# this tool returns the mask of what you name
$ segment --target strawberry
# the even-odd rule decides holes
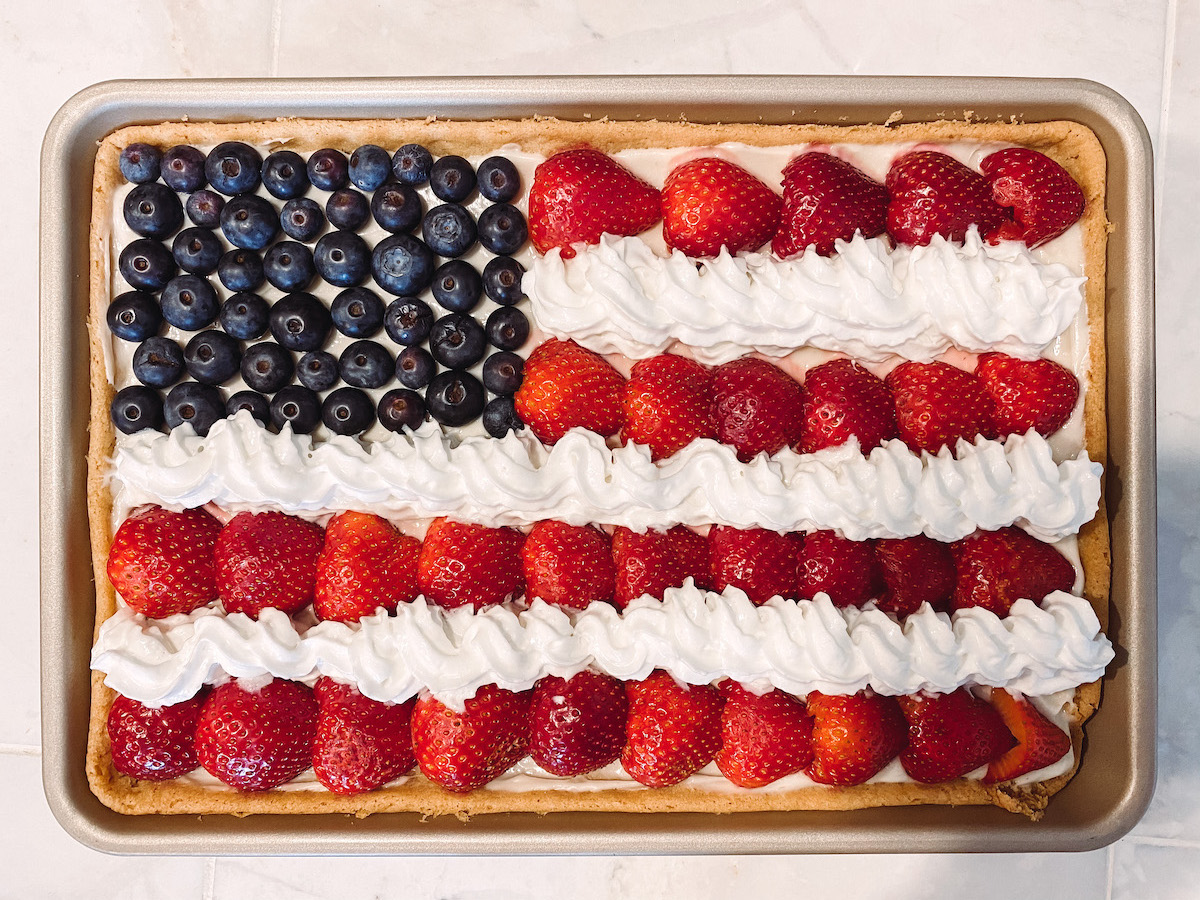
[[[783,209],[779,229],[772,242],[772,251],[784,259],[812,247],[819,255],[830,256],[834,252],[835,240],[849,241],[857,231],[869,239],[885,232],[889,190],[849,163],[829,153],[811,150],[795,157],[783,169]]]
[[[417,562],[421,542],[399,532],[387,520],[372,514],[349,511],[335,516],[326,527],[324,545],[318,559],[314,603],[315,612],[319,618],[340,621],[355,621],[372,614],[380,607],[392,612],[400,602],[410,602],[418,595]]]
[[[980,435],[986,438],[996,438],[993,401],[978,376],[940,361],[926,363],[909,361],[900,364],[887,375],[886,383],[893,393],[899,437],[915,452],[923,450],[935,455],[943,446],[955,453],[958,439],[972,442]]]
[[[226,613],[243,613],[256,620],[264,608],[273,607],[291,614],[312,602],[315,590],[317,563],[324,541],[323,529],[313,523],[279,512],[249,513],[238,513],[224,526],[217,538],[215,549],[216,581]]]
[[[825,448],[844,444],[852,437],[856,437],[864,456],[884,441],[897,437],[895,406],[891,392],[884,381],[850,359],[840,358],[824,363],[808,371],[804,382],[803,421],[799,448],[802,453],[813,453]]]
[[[722,591],[729,585],[741,588],[754,605],[761,605],[774,596],[794,599],[797,585],[797,555],[801,545],[798,535],[782,534],[761,528],[739,529],[723,526],[713,526],[708,533],[708,549],[714,591]]]
[[[813,758],[812,738],[813,722],[802,700],[777,689],[760,696],[747,691],[734,681],[727,679],[721,683],[720,689],[726,700],[721,716],[722,745],[715,758],[718,768],[729,781],[741,787],[752,788],[767,785],[785,776],[808,768]]]
[[[327,677],[321,677],[313,688],[319,708],[312,758],[314,773],[321,784],[334,793],[349,795],[373,790],[412,770],[415,765],[410,725],[415,699],[396,704],[374,701],[362,695],[354,686],[338,683]]]
[[[524,591],[521,552],[524,536],[516,529],[457,523],[445,518],[438,518],[429,526],[416,566],[419,589],[430,602],[446,608],[471,605],[478,609],[495,604]]]
[[[1002,618],[1006,616],[1017,599],[1025,598],[1038,603],[1053,591],[1071,592],[1076,576],[1073,565],[1052,546],[1036,539],[1019,528],[1011,526],[994,531],[978,531],[950,545],[957,573],[951,608],[960,609],[978,606],[989,610]]]
[[[954,560],[948,545],[921,535],[900,539],[881,539],[875,542],[875,554],[885,586],[878,598],[878,608],[901,617],[915,613],[923,603],[928,603],[937,611],[949,611],[950,599],[956,583]]]
[[[268,790],[291,780],[311,765],[313,745],[317,727],[318,706],[312,690],[303,684],[275,678],[265,685],[251,689],[234,680],[214,688],[203,703],[196,731],[196,750],[200,764],[211,774],[229,786],[242,791]]]
[[[1035,247],[1058,236],[1078,220],[1085,206],[1085,196],[1078,183],[1060,165],[1041,153],[1026,148],[1008,148],[988,155],[982,160],[981,169],[990,186],[992,199],[1001,207],[1011,208],[1013,217],[987,236],[992,244],[1002,240],[1022,240],[1030,247]]]
[[[622,434],[624,439],[648,446],[655,461],[668,457],[697,439],[714,437],[715,429],[711,406],[712,376],[708,369],[696,361],[676,355],[664,354],[640,361],[633,366],[630,379],[625,383],[623,399],[624,426]]]
[[[1035,705],[1026,699],[997,688],[991,691],[990,703],[996,709],[1015,742],[1012,749],[992,761],[983,780],[989,784],[1006,781],[1046,767],[1062,759],[1072,747],[1070,736],[1043,715]]]
[[[731,254],[760,249],[778,229],[782,204],[781,198],[763,182],[736,164],[716,157],[704,157],[691,160],[674,168],[667,177],[661,195],[664,240],[668,248],[676,249],[691,257],[715,257],[723,248]]]
[[[625,742],[625,724],[628,711],[628,703],[624,683],[610,676],[585,670],[567,679],[551,676],[540,679],[533,690],[530,708],[530,754],[537,765],[554,775],[570,777],[593,771],[614,761],[619,757]]]
[[[927,149],[905,153],[893,162],[886,178],[886,186],[891,195],[887,213],[888,231],[898,243],[926,246],[935,234],[951,241],[962,241],[970,225],[976,225],[981,235],[988,235],[1006,220],[1005,210],[992,199],[992,190],[986,178],[944,153]]]
[[[852,695],[834,696],[813,692],[807,696],[807,710],[814,720],[812,736],[813,758],[808,775],[817,783],[846,786],[864,783],[881,770],[904,749],[908,741],[907,724],[895,698],[864,691]]]
[[[114,588],[134,611],[152,618],[161,618],[180,613],[188,613],[216,598],[217,588],[214,572],[213,550],[221,525],[201,508],[174,512],[155,506],[135,513],[122,523],[112,541],[107,562],[107,574]]]
[[[523,380],[514,398],[517,413],[543,444],[554,444],[572,428],[584,428],[606,437],[616,434],[623,424],[624,379],[605,359],[571,341],[550,339],[535,348],[524,364]]]
[[[1043,436],[1048,436],[1061,429],[1073,411],[1079,396],[1079,381],[1071,371],[1050,359],[1022,360],[1000,353],[985,353],[979,356],[976,372],[994,403],[996,427],[999,435],[1024,434],[1033,428]]]
[[[908,724],[909,745],[899,756],[906,773],[920,783],[938,783],[958,778],[996,759],[1013,747],[1014,740],[998,713],[987,703],[977,698],[963,687],[952,692],[941,694],[923,693],[896,698]]]
[[[616,528],[612,540],[613,559],[616,571],[616,586],[613,599],[618,608],[623,609],[633,600],[646,595],[661,600],[665,589],[682,586],[687,577],[692,577],[698,587],[705,588],[708,584],[708,556],[707,545],[703,537],[681,526],[666,532],[650,530],[641,534],[621,526]]]
[[[121,695],[116,695],[106,722],[113,765],[118,772],[136,779],[150,781],[165,781],[184,775],[200,766],[195,749],[195,735],[203,698],[198,696],[170,705],[153,708]]]
[[[528,749],[530,692],[513,693],[493,685],[484,685],[466,702],[464,711],[456,712],[431,696],[423,695],[417,699],[411,721],[413,748],[421,772],[431,781],[452,792],[465,793],[481,787],[505,771],[526,755]]]
[[[760,453],[772,454],[797,442],[802,432],[804,391],[800,384],[776,366],[755,357],[743,357],[719,366],[713,373],[713,409],[717,440],[735,447],[739,461],[747,462]]]
[[[802,599],[814,599],[817,593],[822,592],[829,596],[834,605],[840,607],[861,606],[868,600],[880,594],[883,588],[881,573],[875,554],[873,541],[852,541],[839,536],[834,531],[824,530],[805,535],[799,554],[797,595]]]
[[[575,526],[552,520],[537,522],[526,536],[521,552],[527,600],[541,599],[548,603],[580,609],[595,601],[610,602],[614,594],[616,573],[612,555],[611,537],[592,526]]]
[[[626,729],[626,742],[621,754],[621,762],[626,772],[639,783],[652,787],[661,787],[679,783],[712,761],[721,746],[721,713],[723,702],[721,692],[709,685],[680,685],[667,671],[655,670],[645,680],[626,683],[629,708]]]
[[[571,245],[578,242],[597,244],[602,234],[636,235],[652,227],[661,218],[661,203],[658,191],[601,151],[585,147],[556,153],[536,167],[528,201],[528,221],[530,237],[536,249],[543,254],[557,246],[563,258],[571,258],[576,254]]]
[[[685,579],[690,577],[698,589],[711,590],[713,585],[711,576],[708,543],[705,537],[680,524],[667,531],[667,536],[681,567]]]

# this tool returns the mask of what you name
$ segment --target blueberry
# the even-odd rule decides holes
[[[175,341],[165,337],[153,336],[143,341],[136,349],[133,356],[132,367],[133,373],[140,382],[150,387],[165,388],[177,382],[185,373],[185,364],[183,351]]]
[[[270,401],[263,395],[251,390],[242,390],[231,395],[226,402],[226,412],[228,417],[232,417],[242,410],[246,410],[259,424],[266,426],[270,424]]]
[[[160,291],[177,271],[176,263],[170,252],[161,242],[142,238],[132,242],[122,249],[119,259],[119,270],[122,277],[134,288],[149,291]]]
[[[295,363],[291,353],[276,343],[264,341],[251,345],[242,357],[240,367],[242,378],[248,387],[255,391],[268,394],[273,394],[291,382],[295,371]]]
[[[516,354],[508,351],[500,351],[491,355],[485,360],[482,370],[482,380],[485,388],[494,394],[503,395],[512,395],[518,390],[522,382],[524,360]]]
[[[470,264],[460,259],[447,261],[435,271],[432,284],[432,292],[435,300],[446,310],[457,312],[469,312],[478,304],[482,291],[482,280],[477,270]]]
[[[484,330],[472,316],[456,313],[451,313],[437,320],[433,325],[430,336],[430,347],[433,357],[441,364],[452,369],[467,369],[481,359],[486,348],[486,338]]]
[[[400,296],[419,294],[430,284],[434,267],[434,255],[425,243],[408,234],[394,234],[377,243],[372,255],[372,272],[377,283],[387,292]]]
[[[308,388],[295,385],[288,385],[275,394],[270,406],[271,418],[276,427],[282,430],[285,424],[290,424],[293,432],[299,434],[307,434],[312,432],[320,421],[321,413],[321,402],[317,394]]]
[[[321,411],[321,420],[331,432],[341,435],[357,435],[369,428],[375,421],[375,406],[365,392],[353,387],[344,387],[333,391],[324,399]]]
[[[163,406],[162,399],[157,391],[142,385],[133,385],[123,389],[116,394],[110,406],[110,414],[115,427],[124,434],[132,434],[145,429],[156,429],[163,423]]]
[[[195,335],[187,344],[184,354],[187,371],[194,380],[204,384],[221,385],[238,373],[241,362],[241,350],[238,341],[222,331],[210,330]]]
[[[437,369],[436,364],[431,354],[421,346],[408,346],[397,357],[395,370],[397,379],[407,388],[416,389],[424,387],[432,380]]]
[[[139,291],[131,291],[120,294],[112,300],[107,309],[106,320],[110,331],[120,339],[133,342],[139,342],[157,334],[162,322],[162,315],[158,302],[152,294]]]
[[[270,154],[263,163],[261,174],[262,184],[271,195],[284,201],[299,197],[306,193],[310,185],[305,161],[298,153],[288,150],[279,150]]]
[[[324,214],[319,204],[308,198],[292,199],[284,204],[280,217],[281,228],[290,238],[307,243],[313,242],[322,231],[325,223]]]
[[[215,271],[224,251],[221,242],[210,229],[198,227],[191,227],[177,233],[172,245],[172,254],[179,268],[186,272],[202,275],[208,275]]]
[[[374,192],[370,204],[370,211],[378,225],[385,230],[392,233],[411,231],[420,222],[423,210],[423,205],[419,194],[411,186],[397,182],[390,182]]]
[[[208,155],[204,168],[205,174],[210,185],[213,189],[228,196],[243,194],[253,191],[259,186],[263,164],[263,159],[257,150],[243,142],[232,141],[219,144]]]
[[[493,156],[486,159],[478,166],[478,191],[487,199],[495,203],[508,203],[518,194],[520,186],[520,177],[514,164],[506,158]]]
[[[267,332],[269,321],[269,306],[263,298],[256,294],[248,292],[239,292],[230,296],[222,306],[219,316],[220,324],[226,333],[241,341],[251,341],[257,339]]]
[[[523,214],[516,207],[506,203],[500,203],[487,207],[480,215],[478,221],[478,238],[481,245],[490,252],[500,255],[510,255],[521,249],[528,239],[528,228]]]
[[[285,292],[301,291],[310,284],[315,274],[315,267],[312,253],[304,244],[294,241],[281,241],[270,246],[264,255],[263,262],[265,277],[271,285]]]
[[[126,195],[123,205],[123,213],[126,224],[139,236],[159,239],[169,237],[183,224],[183,207],[176,193],[164,185],[155,182],[136,186]]]
[[[216,387],[195,382],[186,382],[176,386],[167,394],[164,404],[164,418],[169,428],[173,429],[185,423],[190,424],[194,431],[201,436],[207,435],[212,425],[226,415],[225,403]]]
[[[338,287],[348,287],[357,285],[366,279],[370,271],[371,251],[365,241],[353,231],[338,230],[324,235],[317,243],[313,254],[316,270],[325,281]]]
[[[406,346],[420,344],[428,338],[434,321],[433,310],[423,301],[414,297],[400,297],[390,303],[385,313],[384,326],[389,336],[395,342]]]
[[[324,391],[336,385],[339,375],[337,358],[325,351],[318,350],[305,353],[301,358],[297,367],[296,375],[301,384],[314,391]]]
[[[499,256],[489,261],[485,266],[482,277],[484,290],[488,297],[502,305],[513,305],[519,302],[524,296],[522,289],[522,280],[524,269],[517,261],[505,256]]]
[[[168,187],[179,193],[191,193],[202,189],[206,182],[206,155],[194,147],[186,145],[177,145],[168,149],[164,154],[161,166],[161,178]]]
[[[344,188],[332,193],[326,205],[326,215],[329,222],[334,228],[355,231],[362,227],[371,217],[370,206],[365,196],[352,188]]]
[[[427,416],[426,406],[420,395],[413,390],[395,389],[385,393],[380,400],[376,411],[379,421],[384,427],[393,432],[399,432],[406,428],[415,431],[425,420]]]
[[[269,201],[257,195],[251,194],[243,194],[233,198],[224,206],[221,216],[221,229],[225,236],[235,247],[243,249],[263,250],[275,236],[279,228],[279,218],[274,208]]]
[[[382,185],[391,174],[391,159],[384,148],[373,144],[366,144],[356,149],[349,158],[348,176],[351,182],[363,191],[374,191]]]
[[[444,204],[429,211],[422,222],[422,231],[425,241],[433,252],[444,257],[457,257],[462,255],[475,243],[477,235],[476,225],[470,213],[462,207],[454,204]]]
[[[220,311],[220,301],[215,289],[207,279],[199,275],[185,274],[171,279],[162,291],[160,302],[163,318],[171,325],[185,331],[198,331],[207,327],[215,321]]]
[[[331,305],[331,316],[334,327],[341,333],[351,338],[369,338],[375,335],[383,325],[385,311],[382,300],[370,289],[363,287],[351,287],[339,293]]]
[[[502,438],[510,431],[520,430],[524,428],[524,423],[515,409],[514,399],[510,396],[499,396],[488,402],[483,411],[483,426],[491,437]]]
[[[320,300],[308,293],[291,293],[276,301],[270,312],[270,331],[280,345],[290,350],[305,351],[320,349],[331,327],[330,314]]]
[[[500,307],[490,314],[485,325],[488,341],[499,350],[514,351],[524,345],[529,336],[530,330],[529,321],[522,311],[514,307]]]
[[[313,186],[321,190],[332,192],[344,187],[348,182],[348,166],[345,156],[339,151],[329,148],[325,148],[316,151],[310,156],[307,166],[308,177]]]
[[[163,153],[156,147],[143,143],[133,143],[124,148],[120,155],[118,163],[122,175],[127,181],[138,184],[154,182],[159,178]]]
[[[394,376],[394,361],[390,353],[379,343],[365,340],[352,342],[343,351],[339,359],[339,373],[342,380],[351,386],[371,389],[383,386]]]
[[[470,195],[476,186],[476,174],[468,161],[460,156],[449,155],[441,157],[432,165],[429,176],[430,187],[435,196],[448,203],[460,203]]]
[[[429,178],[433,162],[432,154],[424,146],[410,143],[399,148],[392,158],[392,170],[396,180],[404,184],[415,186],[425,183]]]
[[[461,371],[447,371],[434,376],[426,391],[426,404],[431,417],[441,424],[452,427],[462,426],[479,417],[484,408],[485,392],[479,381],[471,374]]]
[[[265,280],[265,274],[262,260],[259,254],[253,251],[240,249],[233,249],[224,254],[218,264],[217,273],[221,282],[228,290],[237,292],[252,291],[262,285]]]
[[[221,195],[208,189],[201,189],[191,194],[186,201],[185,208],[187,215],[196,226],[211,229],[219,227],[220,217],[225,201]]]

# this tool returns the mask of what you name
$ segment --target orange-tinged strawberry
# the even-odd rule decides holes
[[[800,548],[797,572],[797,597],[811,601],[819,592],[828,595],[834,605],[840,607],[861,606],[868,600],[879,595],[883,589],[882,577],[875,554],[873,541],[851,541],[829,530],[821,530],[806,535]]]
[[[1034,538],[1019,528],[1011,526],[994,531],[978,531],[950,545],[956,567],[956,583],[952,599],[952,609],[983,607],[1001,617],[1007,616],[1013,604],[1023,598],[1039,603],[1052,591],[1070,592],[1076,579],[1073,565],[1051,545]]]
[[[1074,409],[1080,393],[1078,378],[1069,370],[1050,359],[1022,360],[1000,353],[986,353],[979,356],[976,372],[995,405],[995,419],[998,435],[1023,434],[1032,429],[1045,436],[1051,435],[1064,425]]]
[[[740,588],[755,605],[761,605],[773,597],[794,598],[796,594],[798,554],[801,547],[801,535],[784,534],[760,528],[740,529],[720,525],[711,527],[708,536],[708,547],[713,589],[720,592],[730,585]]]
[[[593,602],[610,602],[613,596],[616,574],[612,556],[611,537],[593,526],[576,526],[553,520],[535,523],[526,536],[521,552],[527,600],[541,599],[548,603],[581,609]]]
[[[782,205],[781,198],[763,182],[736,164],[716,157],[701,157],[676,166],[668,175],[662,190],[663,237],[667,247],[678,250],[691,257],[714,257],[724,248],[731,254],[761,248],[772,236],[778,227]]]
[[[752,788],[767,785],[783,777],[808,768],[813,758],[812,738],[813,722],[802,700],[777,689],[761,695],[751,693],[732,680],[725,680],[719,687],[726,701],[721,714],[722,745],[715,758],[716,765],[727,779],[738,786]]]
[[[907,724],[895,698],[864,691],[852,695],[834,696],[811,692],[806,699],[807,712],[813,717],[813,759],[809,769],[809,776],[818,783],[844,786],[864,783],[881,770],[904,749],[908,741]]]
[[[858,232],[869,239],[885,232],[887,207],[889,198],[887,189],[849,163],[829,153],[810,150],[795,157],[783,169],[783,208],[779,229],[772,243],[772,251],[783,259],[813,247],[818,254],[828,256],[834,252],[836,239],[848,241]]]
[[[706,367],[691,359],[676,355],[664,354],[640,361],[633,366],[630,378],[624,385],[623,405],[624,421],[622,436],[627,440],[648,446],[655,461],[668,457],[699,438],[714,438],[715,430],[711,404],[712,374]]]
[[[201,695],[170,705],[153,708],[119,694],[114,700],[106,722],[114,769],[121,773],[140,780],[161,781],[173,779],[196,769],[199,765],[195,747],[195,734],[203,699]]]
[[[902,155],[893,162],[886,178],[886,186],[891,195],[887,215],[888,231],[898,243],[926,246],[935,234],[952,241],[962,241],[971,225],[977,226],[981,235],[987,236],[1007,219],[1005,209],[993,200],[991,187],[984,177],[945,153],[931,150],[916,150]]]
[[[322,676],[313,687],[319,710],[312,757],[314,773],[321,784],[333,793],[349,795],[371,791],[412,770],[415,765],[410,725],[415,699],[396,704],[372,700],[362,695],[354,686],[335,682]]]
[[[883,380],[852,360],[843,358],[829,361],[809,370],[804,381],[803,423],[799,448],[803,453],[813,453],[825,448],[844,444],[852,437],[856,438],[864,456],[884,441],[897,437],[895,408],[891,392]]]
[[[948,545],[931,539],[923,535],[900,539],[881,539],[875,542],[874,551],[885,587],[878,597],[878,608],[901,617],[915,613],[923,603],[928,603],[937,611],[949,611],[950,601],[956,582],[956,573],[953,556]]]
[[[1013,746],[1014,740],[995,709],[962,687],[952,692],[940,694],[922,693],[896,698],[908,723],[909,744],[899,756],[906,773],[920,783],[939,783],[960,777],[998,758]]]
[[[713,410],[717,440],[735,447],[739,461],[748,462],[760,453],[773,454],[798,442],[802,431],[804,415],[803,405],[804,391],[800,384],[776,366],[756,357],[744,357],[721,365],[713,372]]]
[[[613,559],[616,571],[616,584],[613,601],[622,610],[633,600],[647,595],[661,600],[666,589],[681,586],[690,576],[699,588],[709,587],[709,568],[707,543],[704,537],[681,526],[666,532],[650,530],[640,534],[620,525],[615,531],[612,540]]]
[[[940,361],[925,363],[907,361],[893,369],[885,380],[893,395],[899,436],[914,452],[924,450],[935,455],[942,447],[948,447],[954,454],[959,438],[973,443],[978,436],[995,439],[994,403],[977,375]]]
[[[218,534],[215,548],[216,580],[224,608],[227,613],[243,613],[256,620],[264,608],[273,607],[291,614],[312,602],[315,590],[317,563],[324,541],[323,529],[313,523],[279,512],[250,513],[242,512],[232,518]]]
[[[319,618],[340,621],[355,621],[372,614],[380,607],[392,611],[401,602],[411,602],[417,595],[417,560],[420,550],[420,541],[402,534],[386,520],[373,514],[349,511],[336,515],[326,526],[324,545],[318,559],[314,607]]]
[[[1063,167],[1043,154],[1026,148],[1007,148],[988,155],[981,161],[981,168],[990,186],[992,198],[999,206],[1011,208],[1013,218],[988,235],[989,242],[996,243],[1002,240],[1021,240],[1033,248],[1056,237],[1078,220],[1085,207],[1085,196],[1079,185]]]
[[[448,609],[469,605],[478,609],[501,602],[522,592],[524,588],[521,555],[524,536],[517,530],[505,527],[498,528],[454,522],[445,518],[438,518],[430,525],[420,551],[417,576],[420,590],[430,602]]]
[[[213,552],[221,525],[201,508],[175,512],[155,506],[137,512],[122,523],[112,541],[107,562],[107,574],[115,589],[134,611],[152,618],[162,618],[179,613],[188,613],[217,597]]]
[[[543,444],[554,444],[573,428],[584,428],[606,437],[617,434],[623,423],[624,378],[602,357],[570,341],[550,339],[534,349],[525,363],[523,380],[514,398],[517,413]]]
[[[724,702],[721,693],[710,685],[680,685],[667,671],[655,670],[643,681],[627,682],[626,687],[630,707],[626,724],[626,742],[621,754],[621,762],[626,772],[639,783],[652,787],[661,787],[679,783],[712,761],[721,745],[721,710]]]
[[[530,755],[539,766],[555,775],[569,777],[593,771],[616,760],[625,744],[625,725],[628,712],[628,703],[624,683],[610,676],[586,670],[566,679],[549,675],[540,679],[533,691],[530,708]]]
[[[1015,741],[1015,746],[990,764],[984,782],[990,784],[1006,781],[1046,767],[1062,759],[1071,749],[1071,739],[1069,735],[1044,716],[1031,701],[1000,689],[992,689],[990,701]]]
[[[481,787],[505,771],[527,754],[528,749],[530,692],[513,693],[493,685],[484,685],[466,702],[464,711],[458,713],[428,694],[418,697],[411,719],[413,750],[422,773],[431,781],[452,792],[465,793]]]

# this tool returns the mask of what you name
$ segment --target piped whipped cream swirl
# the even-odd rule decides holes
[[[894,355],[927,362],[953,348],[971,352],[995,350],[1026,358],[1036,357],[1069,327],[1082,305],[1084,277],[1076,277],[1066,265],[1040,262],[1019,241],[988,245],[973,228],[960,245],[936,236],[928,246],[888,248],[885,238],[838,240],[836,254],[826,258],[810,251],[788,261],[754,253],[695,261],[676,251],[662,258],[639,238],[604,236],[598,245],[577,248],[574,259],[563,260],[556,249],[532,261],[523,282],[537,327],[549,335],[572,339],[595,352],[640,358],[664,352],[677,341],[687,346],[699,361],[719,365],[752,351],[781,357],[804,345],[849,354],[864,361],[882,362]]]

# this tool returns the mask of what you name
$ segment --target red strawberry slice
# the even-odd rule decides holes
[[[530,692],[513,693],[493,685],[485,685],[471,698],[465,701],[465,711],[456,712],[431,696],[422,696],[417,699],[411,722],[413,748],[421,772],[431,781],[452,792],[466,793],[483,786],[504,772],[527,754],[529,739],[529,718]]]
[[[666,179],[662,192],[663,235],[667,247],[676,249],[691,257],[714,257],[724,248],[731,254],[759,249],[771,238],[779,224],[782,202],[780,197],[763,182],[736,164],[716,157],[703,157],[686,162],[672,170]]]
[[[418,560],[418,584],[422,593],[431,602],[447,609],[470,605],[478,609],[495,604],[522,593],[524,589],[521,553],[524,536],[515,529],[458,523],[440,517],[429,526]]]
[[[611,602],[614,593],[616,572],[612,557],[611,539],[607,534],[592,526],[575,526],[552,520],[535,523],[526,537],[521,552],[527,600],[541,599],[548,603],[581,609],[593,602]]]
[[[852,541],[839,536],[834,531],[824,530],[805,535],[799,554],[797,595],[802,599],[812,600],[820,591],[828,595],[834,605],[840,607],[861,606],[868,600],[879,595],[883,588],[881,573],[875,554],[873,541]]]
[[[754,605],[760,605],[775,596],[795,598],[797,582],[797,556],[801,546],[800,536],[756,528],[743,530],[724,526],[713,526],[708,533],[708,550],[714,591],[722,591],[729,585],[741,588]]]
[[[342,621],[355,621],[372,614],[380,607],[392,611],[401,602],[410,602],[418,595],[417,562],[421,543],[414,538],[402,534],[386,520],[376,515],[350,511],[335,516],[326,526],[324,546],[318,559],[314,605],[318,618]]]
[[[987,609],[1001,617],[1007,616],[1014,602],[1022,597],[1038,603],[1053,591],[1071,592],[1076,575],[1073,565],[1051,545],[1040,541],[1018,528],[1010,526],[996,531],[979,531],[949,545],[954,558],[957,575],[952,601],[953,610],[978,606]]]
[[[366,698],[352,685],[341,684],[322,676],[313,687],[319,709],[312,759],[314,772],[319,782],[333,793],[352,795],[373,790],[412,770],[415,765],[410,725],[415,698],[399,704],[384,703]]]
[[[554,775],[569,777],[593,771],[618,759],[625,742],[625,725],[628,712],[628,703],[624,683],[610,676],[586,670],[566,679],[553,676],[543,677],[534,688],[530,708],[530,754],[536,764]]]
[[[666,589],[682,586],[687,577],[692,577],[698,587],[705,588],[709,585],[708,548],[703,537],[683,527],[678,527],[668,532],[650,531],[638,533],[622,526],[615,529],[612,540],[613,559],[616,571],[616,585],[613,601],[622,610],[633,600],[643,596],[649,596],[661,600]]]
[[[735,447],[739,461],[748,462],[760,453],[773,454],[798,442],[802,433],[804,392],[800,384],[776,366],[755,357],[744,357],[719,366],[713,373],[713,408],[717,440]]]
[[[832,696],[814,692],[807,696],[807,711],[813,718],[813,760],[809,768],[809,776],[817,783],[846,786],[864,783],[881,770],[904,749],[908,741],[907,724],[895,698],[863,691],[853,695]]]
[[[666,354],[639,361],[633,366],[630,379],[624,385],[623,407],[624,417],[623,438],[649,447],[654,461],[668,457],[698,438],[714,438],[715,430],[711,407],[712,375],[708,369],[696,361],[676,355]]]
[[[530,236],[535,248],[543,254],[556,247],[560,248],[563,259],[576,255],[571,245],[578,242],[597,244],[602,234],[636,235],[652,227],[661,218],[661,204],[658,190],[634,175],[613,159],[597,150],[586,147],[559,152],[537,166],[529,193],[528,220]]]
[[[119,694],[114,700],[106,722],[113,765],[118,772],[136,779],[150,781],[166,781],[191,772],[199,766],[195,745],[195,735],[203,698],[199,696],[170,705],[153,708]]]
[[[312,690],[303,684],[277,679],[251,690],[238,681],[230,681],[213,689],[204,702],[196,731],[196,751],[201,765],[216,778],[240,791],[268,790],[291,780],[310,767],[317,724],[318,705]]]
[[[1074,409],[1080,393],[1078,378],[1069,370],[1050,359],[1022,360],[1000,353],[985,353],[979,357],[976,372],[995,405],[995,421],[999,436],[1024,434],[1033,429],[1044,436],[1050,436],[1064,425]]]
[[[1085,196],[1079,185],[1063,167],[1043,154],[1026,148],[1008,148],[988,155],[982,160],[981,168],[990,186],[993,200],[1000,206],[1012,209],[1013,220],[1007,221],[988,236],[990,242],[997,243],[1001,240],[1022,240],[1030,247],[1035,247],[1058,236],[1078,220],[1085,208]]]
[[[896,415],[892,394],[884,381],[852,360],[843,358],[829,361],[808,371],[804,384],[803,423],[799,448],[803,453],[813,453],[828,447],[839,446],[856,437],[864,456],[884,441],[897,437]]]
[[[523,380],[514,398],[518,414],[543,444],[554,444],[572,428],[583,428],[607,437],[616,434],[623,424],[624,379],[605,359],[571,341],[551,339],[536,347],[525,362]]]
[[[1006,753],[1014,744],[1013,738],[995,709],[962,687],[950,693],[940,694],[924,693],[899,697],[898,702],[908,723],[909,745],[900,755],[905,772],[920,783],[938,783],[961,777]]]
[[[717,766],[727,779],[738,786],[752,788],[767,785],[785,776],[807,769],[813,760],[812,733],[814,724],[803,701],[778,689],[762,695],[754,695],[730,679],[720,684],[720,689],[726,700],[721,716],[722,745],[715,758]]]
[[[875,544],[875,556],[878,561],[885,587],[878,599],[878,608],[901,617],[914,613],[926,602],[939,611],[949,611],[951,598],[956,582],[956,573],[953,556],[948,545],[921,535],[900,539],[880,539]]]
[[[992,689],[990,704],[996,709],[1016,743],[1012,748],[990,764],[984,782],[990,784],[1006,781],[1046,767],[1062,759],[1072,747],[1070,736],[1043,715],[1032,702],[1000,689]]]
[[[291,613],[311,603],[314,598],[317,564],[324,542],[324,531],[313,523],[279,512],[252,513],[244,512],[237,515],[227,523],[218,536],[215,547],[216,581],[226,613],[243,613],[256,620],[264,608],[272,607]]]
[[[899,365],[888,374],[886,382],[894,397],[899,436],[915,452],[923,450],[935,455],[943,446],[955,453],[959,438],[972,443],[978,436],[995,439],[994,403],[978,376],[943,362],[922,363],[909,361]]]
[[[993,200],[991,186],[983,176],[944,153],[927,149],[903,154],[893,162],[886,178],[886,186],[891,195],[887,213],[888,231],[898,243],[917,245],[928,245],[935,234],[951,241],[962,241],[970,225],[976,225],[981,235],[986,236],[1006,220],[1006,210]]]
[[[163,618],[174,614],[190,612],[216,598],[217,592],[214,570],[213,549],[221,527],[217,521],[200,508],[175,512],[155,506],[136,513],[122,523],[113,539],[107,561],[107,574],[115,589],[134,611],[152,618]]]
[[[835,240],[849,241],[857,231],[869,239],[885,232],[889,197],[887,189],[847,162],[827,152],[809,151],[793,158],[783,169],[783,209],[779,229],[772,243],[772,249],[777,256],[785,258],[801,252],[812,246],[818,254],[829,257],[835,251]]]
[[[723,702],[721,692],[709,685],[680,685],[667,671],[655,670],[646,680],[626,683],[629,708],[626,729],[627,740],[621,754],[621,762],[626,772],[639,783],[652,787],[661,787],[679,783],[712,761],[721,746],[721,713]]]

